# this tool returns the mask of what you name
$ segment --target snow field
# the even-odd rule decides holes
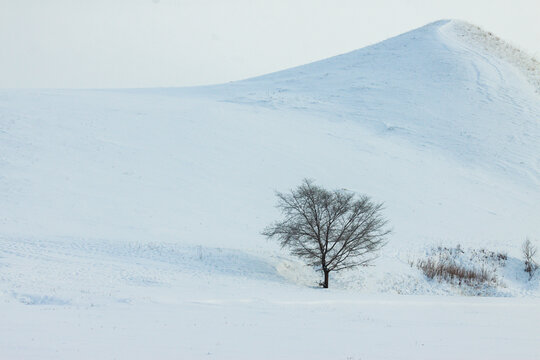
[[[440,21],[372,46],[326,60],[248,80],[208,87],[175,89],[62,90],[1,90],[0,97],[0,306],[3,316],[0,331],[0,358],[210,358],[417,359],[540,358],[537,330],[540,319],[538,276],[529,283],[521,269],[520,246],[527,235],[540,246],[540,101],[533,82],[537,70],[525,72],[530,64],[508,46],[470,26],[456,21]],[[305,176],[328,188],[343,188],[367,194],[386,205],[385,213],[394,231],[375,266],[331,275],[330,291],[315,288],[320,275],[260,236],[261,229],[278,217],[273,191],[294,188]],[[438,246],[454,248],[459,244],[465,252],[457,260],[471,266],[482,265],[471,255],[483,249],[509,255],[504,267],[497,267],[498,287],[478,293],[497,297],[482,298],[457,296],[474,294],[453,285],[429,280],[411,263],[430,255]]]

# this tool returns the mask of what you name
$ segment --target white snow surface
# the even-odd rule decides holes
[[[474,26],[456,21],[440,21],[366,48],[273,74],[221,85],[191,88],[94,90],[0,90],[0,223],[0,359],[56,358],[271,359],[477,359],[540,358],[540,276],[527,280],[519,248],[527,236],[540,246],[540,96],[538,92],[538,63],[495,41]],[[296,187],[306,177],[327,188],[344,188],[369,195],[382,202],[394,231],[374,266],[331,275],[330,290],[317,289],[320,274],[261,236],[261,229],[279,217],[273,193]],[[427,279],[412,263],[439,246],[455,247],[459,244],[469,254],[481,249],[509,254],[505,267],[497,270],[498,286],[472,290]]]

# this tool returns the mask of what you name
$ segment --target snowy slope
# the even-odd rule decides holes
[[[439,22],[367,48],[291,70],[226,85],[191,89],[92,91],[2,91],[2,193],[2,228],[4,234],[96,237],[114,239],[164,239],[175,242],[251,247],[260,242],[259,229],[275,217],[272,190],[291,188],[303,177],[311,177],[330,187],[343,187],[370,194],[386,204],[395,229],[396,243],[438,238],[462,241],[489,239],[503,243],[540,232],[537,220],[540,168],[540,104],[537,94],[513,66],[458,41],[445,22]]]
[[[417,324],[421,336],[432,341],[425,348],[419,337],[402,337],[400,345],[429,359],[449,340],[461,345],[448,358],[477,358],[480,353],[471,351],[478,343],[462,341],[460,327],[492,322],[498,306],[506,306],[510,314],[499,322],[514,334],[507,338],[512,347],[520,345],[523,357],[538,356],[539,349],[526,333],[538,320],[538,281],[529,284],[519,270],[519,247],[526,236],[540,239],[540,96],[535,85],[537,72],[522,71],[521,62],[470,35],[470,25],[454,21],[440,21],[372,46],[315,63],[243,81],[201,88],[92,90],[0,90],[0,307],[11,313],[0,333],[0,354],[9,357],[54,356],[54,349],[63,349],[63,357],[73,357],[79,351],[112,357],[104,338],[113,338],[125,345],[125,332],[114,332],[128,314],[140,314],[131,320],[137,327],[155,318],[190,318],[185,322],[152,324],[147,330],[170,326],[188,339],[178,351],[170,334],[128,354],[147,358],[159,345],[166,357],[189,353],[191,358],[206,357],[206,352],[227,358],[294,358],[307,353],[321,359],[333,353],[308,350],[309,337],[301,340],[301,349],[289,343],[281,353],[267,345],[265,334],[274,334],[291,315],[300,323],[320,311],[349,331],[331,338],[344,346],[338,356],[377,356],[372,350],[357,350],[350,338],[360,326],[385,348],[403,334],[398,329],[385,338],[384,327],[407,328],[425,305],[442,306]],[[314,288],[319,275],[262,238],[260,231],[278,216],[273,191],[293,188],[306,176],[329,188],[345,188],[368,194],[387,205],[385,212],[395,230],[375,267],[336,276],[327,295]],[[429,281],[407,263],[440,244],[508,252],[510,268],[500,274],[504,284],[491,295],[529,296],[525,299],[477,301],[458,298],[455,303],[423,297],[399,305],[401,297],[376,294],[456,294],[455,290]],[[248,346],[240,357],[231,346],[209,345],[195,336],[213,329],[240,337],[255,331],[259,347],[270,352],[263,356]],[[31,347],[22,330],[36,317],[39,328],[56,319],[62,324]],[[74,330],[65,324],[76,315],[80,320],[77,336],[88,338],[91,344],[63,346],[63,337]],[[495,358],[509,355],[495,345],[501,328],[493,328],[479,346]],[[440,316],[453,329],[434,340],[432,316]],[[373,302],[367,305],[378,315],[357,315],[361,297],[369,293]],[[388,301],[390,313],[411,312],[403,318],[386,315],[379,302]],[[45,315],[30,304],[57,311],[58,315]],[[108,330],[96,337],[94,327],[100,324]],[[398,354],[389,350],[380,358],[395,358]],[[323,321],[311,324],[314,330],[323,328]],[[129,336],[145,337],[145,329]],[[219,315],[236,319],[233,325]],[[479,310],[474,320],[464,318]],[[295,333],[283,332],[280,340]],[[310,303],[323,295],[323,302]]]

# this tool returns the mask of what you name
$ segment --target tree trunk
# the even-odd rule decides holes
[[[322,285],[323,285],[323,288],[328,288],[329,280],[329,271],[327,270],[323,270],[324,274],[324,281]]]

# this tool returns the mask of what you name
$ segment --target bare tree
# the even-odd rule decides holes
[[[538,264],[536,263],[534,258],[537,252],[537,249],[528,238],[522,245],[522,251],[524,259],[525,266],[525,270],[529,275],[531,280],[534,274],[538,267]]]
[[[383,204],[372,202],[368,195],[357,196],[353,193],[345,190],[338,190],[330,191],[316,185],[311,180],[304,180],[301,185],[287,193],[276,192],[278,203],[277,207],[282,211],[284,218],[268,227],[262,233],[269,238],[275,238],[280,241],[282,247],[290,248],[292,253],[306,260],[309,265],[320,267],[324,275],[324,280],[320,284],[323,288],[328,288],[329,272],[366,265],[376,257],[374,253],[385,244],[385,238],[391,230],[386,229],[387,222],[381,214]]]

